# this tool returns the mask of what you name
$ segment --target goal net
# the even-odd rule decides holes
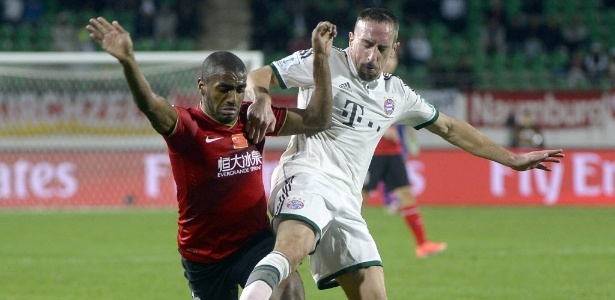
[[[0,57],[0,208],[120,206],[126,205],[149,206],[175,205],[175,189],[163,140],[152,128],[149,122],[134,104],[120,65],[115,58],[104,52],[54,53],[3,53]],[[161,52],[137,53],[136,58],[142,71],[155,92],[175,105],[189,107],[197,105],[200,99],[197,88],[197,80],[200,76],[202,62],[211,52]],[[235,51],[250,71],[263,65],[263,54],[256,51]]]

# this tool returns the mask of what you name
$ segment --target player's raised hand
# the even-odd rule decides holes
[[[551,171],[551,169],[544,164],[545,162],[554,163],[559,163],[561,158],[565,157],[562,149],[555,150],[546,150],[536,151],[520,154],[516,158],[514,164],[509,166],[515,170],[520,171],[530,170],[535,168],[546,171]]]
[[[337,34],[337,30],[335,25],[327,21],[319,22],[315,28],[312,33],[312,46],[315,53],[323,53],[329,55],[332,45],[333,40]]]
[[[133,57],[133,42],[128,32],[116,21],[110,23],[103,17],[89,19],[89,24],[85,28],[90,32],[89,36],[107,52],[118,59],[120,61],[124,61]]]

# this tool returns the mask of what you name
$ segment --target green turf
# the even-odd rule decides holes
[[[466,207],[424,207],[422,210],[429,237],[448,242],[450,248],[441,255],[424,260],[414,258],[411,236],[399,216],[389,216],[380,208],[367,208],[365,213],[384,260],[388,299],[615,299],[615,208],[557,207],[504,207],[488,208]],[[176,212],[171,210],[159,211],[125,210],[121,211],[57,212],[0,212],[0,299],[190,299],[175,246]],[[341,289],[317,291],[305,262],[300,269],[306,286],[307,299],[345,299]]]

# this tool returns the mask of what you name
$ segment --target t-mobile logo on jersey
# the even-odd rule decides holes
[[[347,117],[349,121],[341,123],[354,129],[354,123],[363,123],[367,121],[367,126],[371,128],[375,128],[378,132],[381,128],[380,126],[376,126],[372,121],[366,120],[365,120],[363,116],[364,112],[364,106],[350,100],[346,100],[346,102],[342,111],[342,117]]]

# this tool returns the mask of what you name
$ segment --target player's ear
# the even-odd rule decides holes
[[[199,78],[197,81],[197,87],[199,90],[201,95],[204,95],[206,87],[206,85],[202,78]]]
[[[391,57],[395,56],[397,51],[398,51],[400,44],[400,42],[395,42],[393,46],[393,50],[391,54]]]

